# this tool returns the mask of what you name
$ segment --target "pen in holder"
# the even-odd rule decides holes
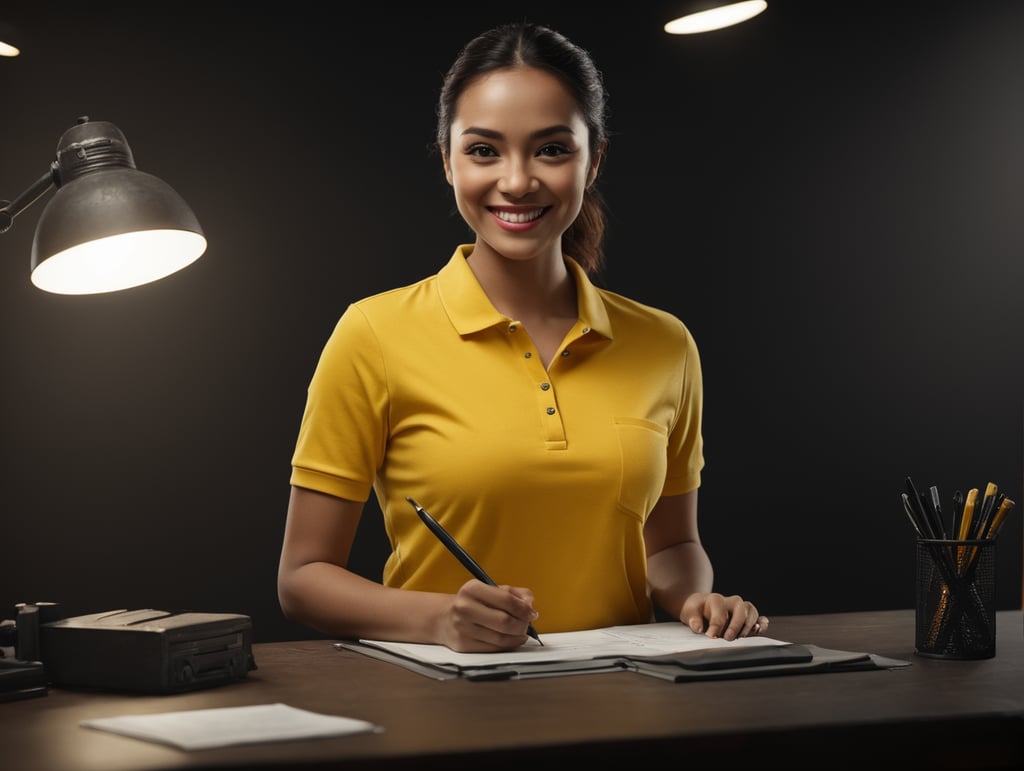
[[[916,625],[915,652],[920,656],[948,659],[983,659],[995,656],[996,622],[995,593],[995,539],[961,540],[918,539],[916,543]]]

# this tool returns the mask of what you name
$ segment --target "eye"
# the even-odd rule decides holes
[[[466,148],[464,152],[466,155],[480,157],[497,157],[497,152],[489,145],[481,143],[477,143]]]
[[[571,148],[563,144],[557,143],[551,143],[543,146],[536,152],[538,156],[553,158],[574,153],[575,151]]]

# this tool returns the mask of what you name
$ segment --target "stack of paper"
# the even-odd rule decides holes
[[[544,634],[543,645],[532,641],[514,651],[494,653],[459,653],[440,645],[416,644],[375,640],[341,641],[334,644],[338,649],[351,650],[396,664],[436,679],[464,678],[474,680],[510,679],[616,671],[632,671],[669,680],[719,679],[805,672],[906,667],[910,662],[885,658],[865,653],[832,650],[810,645],[798,645],[763,636],[747,637],[729,641],[694,632],[679,622],[657,622],[643,625],[627,625],[575,632]]]

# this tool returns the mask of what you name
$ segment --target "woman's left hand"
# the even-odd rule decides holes
[[[698,592],[690,595],[684,603],[679,619],[697,633],[703,633],[712,638],[720,637],[729,640],[765,633],[770,619],[759,614],[756,606],[738,595],[727,596],[717,593],[702,593]]]

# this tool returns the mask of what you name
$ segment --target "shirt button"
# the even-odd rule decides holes
[[[526,352],[524,355],[524,357],[528,359],[533,357],[531,352]]]
[[[546,391],[550,389],[550,384],[546,382],[545,382],[541,384],[541,390]]]
[[[514,324],[509,326],[509,333],[513,333],[517,331],[517,327]]]
[[[582,334],[586,334],[590,332],[592,330],[588,327],[583,327],[582,332]]]
[[[568,350],[564,350],[560,353],[562,357],[566,357],[570,355]]]
[[[550,415],[554,415],[556,411],[554,407],[550,407],[546,409],[547,414]]]

